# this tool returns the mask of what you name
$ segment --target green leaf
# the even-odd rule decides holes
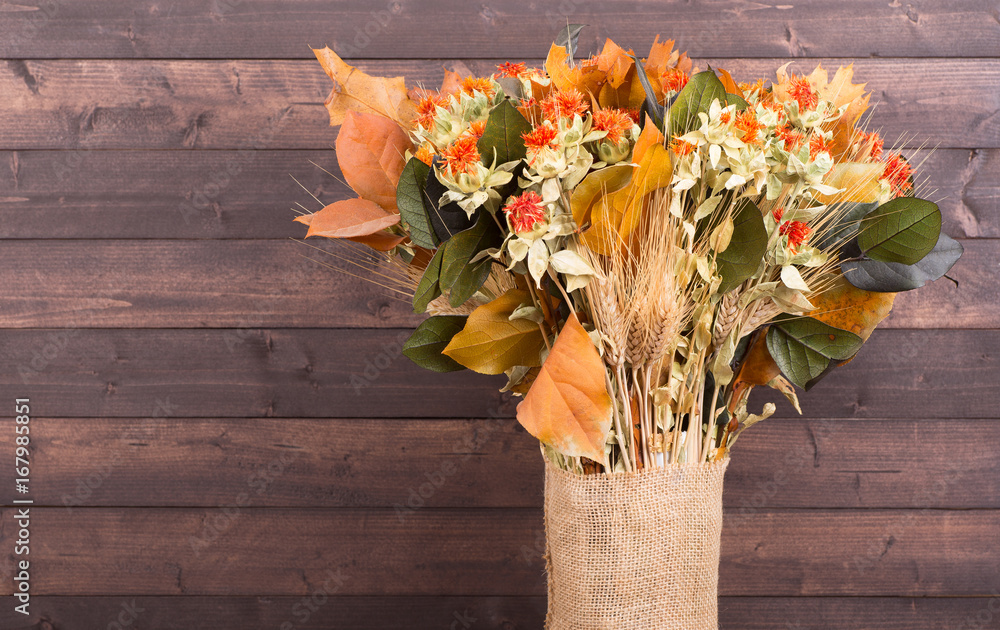
[[[464,328],[467,316],[435,316],[423,321],[405,343],[402,350],[403,354],[420,367],[437,372],[449,372],[462,370],[466,368],[449,357],[442,354],[442,350],[446,347],[453,337]]]
[[[414,292],[413,304],[415,313],[421,313],[425,312],[428,304],[442,294],[439,279],[444,251],[443,248],[439,248],[434,254],[424,272]]]
[[[489,256],[472,264],[471,259],[484,250],[498,247],[502,244],[503,238],[499,228],[492,215],[487,212],[481,212],[477,223],[471,228],[455,235],[443,246],[444,252],[441,264],[440,283],[441,288],[449,290],[449,303],[455,307],[460,306],[476,293],[484,284],[490,273],[493,260]]]
[[[477,147],[486,165],[493,162],[495,150],[496,165],[525,158],[527,152],[521,135],[531,131],[531,123],[506,99],[492,109],[487,120],[483,135],[477,143]]]
[[[559,31],[554,41],[554,45],[562,46],[567,49],[568,57],[571,64],[575,53],[577,49],[578,38],[580,33],[587,25],[583,24],[567,24],[564,28]]]
[[[819,249],[824,250],[836,249],[852,239],[857,233],[862,220],[866,216],[877,207],[876,203],[847,202],[833,205],[830,210],[830,215],[836,217],[834,221],[820,228],[820,233],[812,244]]]
[[[897,263],[888,263],[875,260],[845,261],[841,266],[844,276],[851,284],[860,289],[878,292],[897,292],[910,290],[922,287],[928,282],[939,279],[949,271],[962,255],[964,250],[960,243],[942,233],[937,243],[930,253],[913,265],[905,265]]]
[[[716,260],[722,281],[718,292],[724,293],[734,289],[756,272],[767,249],[768,236],[761,212],[753,202],[747,199],[742,199],[738,203],[733,216],[734,227],[732,236],[727,249],[718,254]]]
[[[434,209],[425,193],[425,187],[430,167],[423,162],[416,158],[411,158],[404,167],[397,186],[397,205],[403,222],[408,226],[411,241],[418,246],[433,250],[440,242],[430,221],[430,214]]]
[[[882,262],[909,265],[917,263],[933,249],[938,240],[941,228],[941,214],[937,205],[929,201],[911,197],[901,197],[890,201],[880,206],[864,218],[858,238],[858,245],[868,258]]]
[[[677,95],[669,110],[671,134],[675,136],[684,134],[701,124],[697,113],[702,112],[707,113],[713,101],[718,100],[722,103],[727,103],[727,94],[724,86],[713,70],[706,70],[692,76],[686,85]]]
[[[863,344],[862,338],[853,333],[835,328],[812,318],[805,317],[790,320],[771,326],[767,334],[766,343],[769,352],[783,374],[793,383],[803,388],[809,388],[831,368],[831,362],[843,362],[854,356]]]
[[[744,99],[738,95],[730,93],[726,93],[725,97],[727,105],[736,105],[736,111],[742,111],[746,110],[749,106],[748,102]]]

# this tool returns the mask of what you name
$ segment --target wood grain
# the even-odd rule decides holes
[[[335,139],[322,103],[333,85],[315,61],[236,60],[230,61],[122,60],[34,60],[8,62],[0,71],[0,150],[41,149],[264,149],[320,149],[329,147]],[[799,71],[809,71],[816,61],[832,67],[854,61],[857,79],[874,89],[873,101],[878,102],[869,122],[894,146],[903,137],[907,146],[935,146],[941,148],[999,148],[1000,140],[1000,93],[994,88],[1000,80],[1000,59],[819,59],[800,64]],[[383,76],[404,75],[411,84],[437,85],[443,75],[442,64],[482,74],[494,72],[497,60],[468,60],[460,61],[371,60],[357,63],[360,69]],[[738,80],[772,76],[785,59],[730,60],[710,59],[699,62],[729,68]]]
[[[6,239],[47,238],[128,239],[209,239],[302,237],[304,228],[290,220],[295,214],[289,210],[297,201],[313,211],[320,207],[309,193],[328,203],[355,196],[347,187],[309,162],[313,162],[336,174],[335,154],[328,150],[196,151],[30,151],[0,152],[0,187],[0,236]],[[921,189],[926,197],[938,202],[944,216],[944,231],[958,238],[1000,237],[1000,150],[943,150],[929,153],[907,153],[927,180]],[[294,176],[309,192],[303,190],[292,180]]]
[[[408,331],[395,330],[238,329],[230,330],[122,330],[74,329],[66,331],[8,330],[0,340],[0,359],[9,367],[3,381],[38,401],[38,415],[52,417],[149,417],[167,405],[171,417],[316,417],[469,418],[512,417],[514,402],[497,392],[504,380],[465,372],[442,375],[421,370],[399,354]],[[804,417],[913,418],[997,418],[996,384],[1000,379],[1000,332],[993,330],[885,330],[875,334],[851,365],[834,371],[805,397]],[[771,392],[754,393],[753,405],[776,399],[780,417],[794,417],[795,411]]]
[[[571,0],[559,3],[539,4],[523,0],[472,4],[456,0],[383,2],[300,0],[289,2],[258,0],[178,1],[165,6],[152,0],[94,0],[73,3],[33,2],[23,10],[0,13],[0,29],[17,35],[0,42],[0,55],[13,58],[74,57],[141,57],[304,58],[308,48],[331,44],[348,56],[378,58],[477,55],[488,57],[516,54],[544,56],[555,33],[568,22],[590,22],[581,39],[581,50],[592,50],[608,35],[624,46],[643,50],[657,33],[676,39],[693,54],[746,57],[769,56],[997,56],[1000,35],[995,5],[969,0],[941,3],[873,3],[855,0],[832,3],[815,0],[784,5],[748,4],[730,0],[710,3]]]
[[[429,595],[538,596],[544,593],[541,510],[513,509],[420,510],[401,519],[393,510],[266,509],[235,496],[230,503],[217,508],[82,509],[36,508],[31,511],[32,593],[70,595],[307,595],[330,579],[340,595]],[[720,596],[990,596],[1000,585],[1000,515],[999,511],[796,510],[761,512],[723,527]],[[0,544],[10,550],[17,535],[11,508],[0,513]],[[12,580],[0,582],[1,593],[10,594]]]
[[[470,420],[274,419],[177,419],[160,414],[149,418],[34,419],[34,468],[32,497],[36,506],[213,507],[231,500],[240,492],[250,492],[257,506],[284,507],[522,508],[542,505],[542,461],[535,441],[511,419]],[[965,508],[1000,508],[1000,463],[987,445],[1000,443],[1000,421],[992,420],[775,419],[759,425],[740,438],[726,477],[725,506],[736,520],[773,508]],[[13,466],[11,436],[3,436],[0,464]],[[2,497],[7,504],[18,497],[5,487]],[[211,471],[211,483],[205,483],[205,471]]]
[[[424,318],[413,315],[408,286],[391,283],[386,276],[402,281],[400,271],[370,272],[373,262],[360,269],[342,258],[359,259],[360,246],[351,247],[316,238],[307,241],[323,251],[290,240],[198,240],[192,241],[150,240],[80,240],[8,241],[0,251],[0,267],[7,271],[0,279],[5,307],[0,313],[0,327],[72,327],[142,328],[204,327],[256,328],[269,327],[415,327]],[[965,240],[966,255],[950,274],[959,284],[942,279],[916,291],[900,295],[883,328],[951,328],[984,329],[1000,327],[1000,297],[995,290],[995,271],[1000,265],[1000,239]],[[346,273],[323,266],[332,264]]]
[[[327,598],[317,590],[312,595],[300,597],[200,597],[194,596],[84,597],[34,596],[29,618],[13,612],[14,598],[1,598],[0,625],[9,630],[37,630],[44,621],[61,630],[90,630],[104,627],[129,608],[140,610],[137,626],[168,630],[188,630],[199,627],[232,628],[280,628],[284,622],[299,630],[345,630],[363,627],[367,630],[398,630],[401,618],[406,620],[406,628],[413,630],[438,630],[449,627],[462,628],[463,621],[478,629],[501,630],[533,630],[543,626],[546,602],[544,597],[357,597],[335,596]],[[721,597],[720,602],[720,628],[727,630],[773,630],[780,627],[813,630],[845,629],[858,626],[883,630],[940,630],[944,628],[987,628],[1000,614],[1000,601],[995,597],[932,598],[924,597]]]

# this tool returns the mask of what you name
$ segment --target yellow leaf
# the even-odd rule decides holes
[[[336,141],[336,150],[339,165],[346,181],[359,196],[374,202],[391,212],[398,212],[396,204],[396,187],[405,164],[405,152],[414,148],[406,133],[394,122],[382,116],[351,111],[347,114]]]
[[[399,222],[399,215],[390,213],[375,203],[364,199],[349,199],[336,202],[311,215],[298,217],[294,220],[306,224],[309,228],[306,237],[319,236],[330,238],[354,238],[371,236]]]
[[[563,455],[574,457],[587,457],[598,462],[604,461],[604,447],[612,423],[612,401],[606,387],[605,365],[586,331],[573,313],[567,321],[527,395],[517,408],[517,419],[528,432]]]
[[[841,163],[835,165],[825,179],[824,184],[845,190],[844,192],[828,195],[817,195],[818,200],[825,205],[840,202],[876,202],[882,189],[879,180],[884,171],[884,165],[879,163]]]
[[[337,84],[325,103],[330,114],[331,126],[342,125],[348,111],[376,114],[390,119],[407,128],[414,115],[414,104],[409,100],[403,77],[387,78],[370,76],[343,61],[337,54],[328,47],[312,50],[328,76]]]
[[[594,205],[604,196],[620,189],[630,182],[634,167],[628,164],[615,164],[588,174],[572,192],[571,205],[574,221],[578,226],[582,226],[591,220],[591,211]]]
[[[848,331],[858,335],[864,340],[868,338],[877,325],[889,315],[896,293],[869,292],[856,288],[841,276],[830,288],[817,295],[809,296],[817,310],[809,312],[808,316],[823,322],[835,328]]]
[[[593,206],[591,215],[592,227],[583,234],[583,240],[586,245],[599,254],[608,255],[617,247],[622,245],[639,223],[645,196],[656,189],[669,185],[672,173],[672,165],[669,151],[660,144],[653,144],[644,151],[633,173],[630,183],[614,193],[604,196]]]
[[[623,85],[628,74],[634,62],[627,52],[615,44],[611,39],[607,39],[603,50],[597,57],[597,67],[605,74],[607,83],[616,90]]]
[[[850,103],[860,98],[864,95],[866,84],[852,84],[853,74],[853,64],[846,67],[839,67],[832,81],[828,80],[828,73],[820,64],[807,78],[816,91],[821,99],[832,103],[837,107]]]
[[[442,352],[462,365],[474,371],[485,374],[500,374],[515,366],[535,367],[541,365],[540,354],[543,342],[539,325],[529,319],[508,319],[513,311],[521,305],[532,303],[528,292],[520,289],[511,289],[496,299],[475,309],[470,315],[463,330],[456,334]]]

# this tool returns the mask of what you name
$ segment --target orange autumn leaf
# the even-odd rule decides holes
[[[727,93],[733,94],[739,96],[740,98],[744,98],[744,94],[733,79],[730,73],[724,69],[718,69],[719,77]]]
[[[678,69],[690,75],[692,68],[692,62],[686,53],[673,50],[674,40],[667,40],[661,43],[658,35],[652,45],[648,57],[645,61],[644,67],[651,84],[659,100],[663,99],[661,76],[669,69]]]
[[[405,132],[391,120],[380,115],[353,112],[348,112],[336,141],[336,149],[339,165],[346,181],[359,196],[378,204],[388,211],[396,213],[396,187],[405,164],[405,152],[414,148]]]
[[[399,222],[399,215],[390,213],[375,203],[364,199],[349,199],[336,202],[311,215],[298,217],[294,220],[310,227],[305,237],[316,236],[351,239],[369,237]]]
[[[605,80],[606,75],[595,63],[583,62],[576,63],[573,67],[569,67],[569,60],[567,51],[563,46],[552,44],[545,63],[545,69],[551,80],[558,90],[563,91],[575,89],[584,94],[596,96]]]
[[[576,315],[572,314],[559,334],[553,347],[525,398],[517,407],[517,419],[528,432],[563,455],[574,457],[587,457],[598,462],[605,461],[604,447],[612,422],[612,401],[606,387],[605,366],[597,350]]]
[[[614,43],[611,39],[607,39],[603,49],[596,59],[598,69],[605,75],[605,79],[610,88],[617,89],[623,85],[630,70],[634,64],[632,57],[623,49]]]
[[[871,292],[856,288],[841,276],[831,287],[809,298],[816,310],[808,312],[808,316],[835,328],[852,332],[866,341],[876,326],[888,316],[892,308],[896,293]]]
[[[461,84],[464,77],[458,73],[446,68],[440,91],[441,94],[446,94],[450,95],[455,94],[461,91]]]
[[[343,61],[329,46],[313,51],[324,70],[335,83],[335,87],[325,102],[330,115],[331,126],[342,125],[349,111],[376,114],[390,119],[403,126],[408,126],[414,115],[414,105],[408,96],[403,77],[386,78],[370,76]]]

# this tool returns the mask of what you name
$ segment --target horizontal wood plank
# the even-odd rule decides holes
[[[0,625],[9,630],[37,630],[44,621],[61,630],[89,630],[106,627],[124,612],[128,616],[135,612],[137,626],[168,630],[187,630],[200,627],[227,628],[281,628],[282,623],[299,630],[345,630],[363,627],[367,630],[397,630],[403,623],[409,630],[439,630],[443,628],[462,628],[465,622],[472,628],[496,630],[532,630],[543,626],[546,607],[545,597],[344,597],[318,588],[304,597],[259,597],[123,596],[83,597],[33,596],[28,617],[12,611],[17,602],[11,597],[0,598]],[[720,627],[724,630],[773,630],[780,627],[801,630],[862,627],[884,630],[938,630],[950,628],[987,628],[1000,614],[1000,601],[995,597],[942,598],[868,597],[721,597],[719,604]]]
[[[241,492],[248,492],[258,507],[401,507],[405,509],[470,507],[526,508],[542,506],[542,462],[536,442],[511,419],[472,420],[264,419],[181,419],[156,416],[143,419],[33,419],[33,499],[36,506],[195,506],[210,507],[224,504]],[[757,426],[740,438],[727,474],[725,504],[737,520],[771,508],[1000,508],[1000,463],[984,445],[1000,443],[1000,422],[993,420],[774,419]],[[0,465],[13,466],[13,434],[0,439]],[[3,488],[3,502],[19,498],[11,488]],[[211,483],[205,483],[206,471],[211,471]]]
[[[472,418],[511,417],[516,402],[497,392],[504,380],[465,372],[444,375],[421,370],[400,354],[408,330],[235,329],[231,330],[126,330],[74,329],[66,330],[8,330],[0,339],[0,358],[6,366],[3,384],[17,387],[18,395],[37,399],[37,415],[53,417],[147,417],[161,413],[174,417],[381,417]],[[1000,331],[959,330],[879,330],[851,364],[833,372],[803,398],[805,417],[914,418],[996,418],[996,384],[1000,379]],[[781,417],[794,417],[795,411],[774,392],[753,393],[752,404],[776,399]]]
[[[0,237],[7,239],[81,238],[102,239],[120,238],[193,239],[270,238],[302,237],[305,227],[291,222],[296,201],[311,211],[321,207],[308,193],[327,203],[355,196],[345,185],[310,162],[337,174],[335,154],[330,150],[292,151],[110,151],[32,151],[0,152],[0,191]],[[944,150],[928,154],[908,153],[926,182],[920,187],[923,195],[938,202],[944,216],[944,230],[955,237],[1000,237],[1000,150]],[[293,181],[293,177],[307,189],[308,194]]]
[[[250,148],[319,149],[330,147],[335,136],[322,103],[333,85],[316,62],[261,60],[212,61],[140,60],[32,60],[9,62],[0,69],[0,150],[39,149],[246,149]],[[874,90],[873,100],[879,103],[872,113],[870,127],[880,129],[889,143],[946,148],[1000,148],[1000,93],[994,88],[1000,79],[1000,59],[932,59],[910,60],[898,59],[855,59],[856,79]],[[442,64],[484,75],[495,70],[496,60],[434,61],[367,60],[357,65],[363,70],[383,76],[404,75],[411,84],[437,85],[443,75]],[[772,76],[785,59],[709,60],[700,62],[727,67],[738,80]],[[798,71],[809,71],[817,61],[834,68],[852,60],[819,59],[797,64]]]
[[[416,326],[424,318],[413,314],[409,293],[412,281],[399,285],[404,279],[402,269],[370,271],[375,264],[363,246],[312,239],[306,244],[285,240],[172,241],[168,240],[80,240],[8,241],[0,251],[0,268],[7,270],[0,281],[5,307],[0,313],[0,327],[75,327],[131,328],[136,327],[228,327],[241,329],[268,327],[389,327]],[[885,328],[954,328],[983,329],[1000,327],[1000,296],[994,290],[996,269],[1000,268],[1000,239],[965,240],[966,254],[950,274],[960,285],[942,279],[919,290],[900,295]],[[364,260],[364,268],[353,265],[352,261]]]
[[[450,0],[428,3],[411,0],[391,2],[305,0],[278,2],[271,0],[184,0],[165,6],[152,0],[93,0],[73,3],[31,2],[0,14],[0,30],[13,34],[0,43],[0,55],[10,58],[75,56],[80,57],[216,57],[301,58],[309,54],[306,46],[335,45],[343,54],[358,57],[486,56],[544,55],[555,33],[568,22],[590,22],[581,39],[581,50],[592,50],[608,35],[623,46],[643,50],[657,33],[675,39],[695,55],[738,56],[997,56],[1000,33],[995,5],[969,0],[941,3],[872,3],[859,0],[825,3],[815,0],[784,5],[748,4],[732,0],[708,3],[570,0],[540,5],[527,1],[481,4]]]
[[[80,508],[70,513],[60,508],[33,508],[30,517],[32,594],[39,595],[307,595],[328,580],[344,595],[543,595],[542,518],[540,510],[422,510],[401,518],[391,510],[258,509],[234,496],[232,504],[208,510],[187,508],[165,509]],[[910,596],[991,595],[1000,585],[1000,511],[765,511],[723,527],[720,596]],[[11,550],[18,533],[12,508],[1,510],[0,544]],[[0,582],[1,594],[11,594],[12,580]]]

